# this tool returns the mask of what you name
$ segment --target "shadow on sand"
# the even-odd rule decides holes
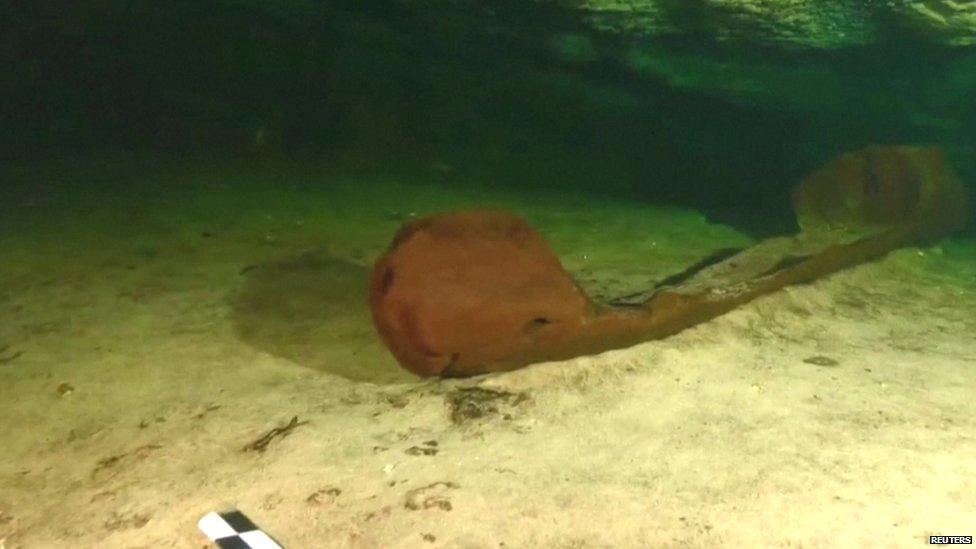
[[[367,304],[367,268],[330,255],[326,250],[314,250],[295,257],[245,268],[242,274],[245,279],[239,291],[232,297],[233,323],[237,335],[244,342],[267,353],[290,360],[298,364],[352,380],[382,384],[408,382],[418,379],[400,368],[375,333]]]

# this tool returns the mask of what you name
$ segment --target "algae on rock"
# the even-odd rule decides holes
[[[797,47],[832,49],[876,43],[889,30],[908,30],[943,43],[962,46],[976,44],[976,3],[964,0],[891,0],[883,1],[861,0],[549,0],[584,12],[595,28],[620,34],[653,35],[678,34],[692,32],[722,40],[738,39]]]

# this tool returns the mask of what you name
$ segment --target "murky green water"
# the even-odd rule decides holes
[[[789,199],[796,182],[835,156],[875,144],[940,145],[967,188],[976,190],[976,53],[963,4],[938,1],[753,3],[744,1],[330,1],[260,2],[243,0],[200,3],[83,2],[65,9],[36,5],[0,8],[15,30],[0,37],[0,398],[0,430],[6,434],[0,478],[14,478],[10,492],[0,491],[0,547],[187,545],[203,543],[194,521],[223,501],[247,507],[288,541],[338,540],[335,546],[411,546],[411,540],[455,546],[593,547],[755,545],[746,525],[763,526],[796,509],[809,528],[776,543],[825,545],[819,531],[835,527],[855,541],[898,527],[892,546],[962,523],[970,506],[972,415],[965,407],[972,382],[976,244],[974,227],[809,286],[796,287],[658,346],[462,383],[420,380],[400,367],[378,338],[366,306],[366,275],[403,223],[444,210],[489,206],[512,210],[536,226],[582,289],[600,303],[635,299],[709,256],[798,230]],[[456,388],[498,392],[514,402],[462,426],[447,408]],[[239,451],[245,441],[300,415],[302,427],[259,457]],[[491,523],[524,513],[542,518],[523,532],[502,531]],[[432,486],[441,499],[420,511],[417,496]],[[431,513],[445,511],[443,490],[455,499],[451,522]],[[311,525],[297,518],[328,511],[329,520]],[[574,518],[602,512],[598,527]],[[858,518],[884,502],[873,523]]]

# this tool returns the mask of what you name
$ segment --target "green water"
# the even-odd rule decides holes
[[[922,38],[872,12],[857,11],[874,33],[833,44],[784,43],[779,35],[725,25],[735,38],[718,36],[712,12],[670,6],[668,20],[679,32],[614,32],[582,11],[539,2],[436,3],[308,2],[269,4],[234,2],[164,8],[107,2],[59,14],[38,6],[20,11],[5,54],[11,62],[5,105],[0,228],[7,257],[6,296],[53,277],[43,272],[92,276],[92,268],[123,268],[142,285],[169,287],[165,277],[214,268],[246,270],[260,264],[271,270],[242,276],[244,317],[235,324],[243,339],[278,356],[356,379],[399,379],[362,313],[358,284],[401,223],[417,216],[465,207],[498,206],[516,211],[541,230],[577,281],[600,302],[640,293],[717,250],[746,247],[760,238],[796,231],[789,195],[797,181],[832,157],[873,144],[935,144],[944,148],[967,186],[976,180],[976,52]],[[963,272],[972,254],[971,227],[938,249]],[[369,360],[311,358],[324,349],[349,349],[337,332],[371,347]],[[333,288],[308,283],[336,257],[343,259]],[[351,301],[341,314],[297,304],[334,302],[340,293]],[[332,330],[329,318],[360,315],[354,327]],[[292,276],[286,290],[274,287],[279,276]],[[843,36],[834,28],[816,39]]]
[[[976,295],[976,231],[972,225],[936,243],[896,250],[879,261],[774,294],[675,337],[618,352],[464,381],[422,380],[399,367],[377,336],[365,303],[368,271],[404,222],[448,209],[491,206],[514,211],[538,229],[585,292],[601,303],[644,294],[707,256],[797,231],[789,194],[799,180],[835,156],[874,144],[938,144],[966,186],[976,194],[976,49],[905,24],[876,4],[825,0],[827,27],[803,36],[807,21],[732,26],[705,2],[646,2],[668,14],[652,29],[631,13],[589,12],[595,1],[234,1],[172,3],[82,2],[67,8],[39,3],[0,9],[15,30],[0,37],[0,428],[0,547],[200,546],[196,519],[223,504],[239,505],[293,547],[592,547],[866,545],[913,546],[929,532],[956,533],[971,522],[974,434],[972,400]],[[258,456],[240,447],[294,417],[303,423]],[[798,530],[750,535],[791,520]]]
[[[181,159],[314,156],[353,164],[365,172],[417,173],[483,185],[616,193],[629,200],[686,205],[763,234],[791,227],[783,206],[795,181],[834,155],[872,144],[937,143],[949,150],[967,181],[974,177],[976,55],[968,47],[950,47],[927,41],[875,16],[883,30],[870,43],[832,48],[803,47],[764,42],[759,32],[732,40],[717,40],[691,9],[671,15],[686,24],[684,32],[650,36],[598,32],[577,12],[545,3],[509,1],[487,6],[469,2],[387,3],[337,1],[280,3],[231,2],[164,8],[103,2],[59,14],[39,6],[15,10],[19,33],[10,34],[1,150],[8,160],[83,155],[146,153]]]

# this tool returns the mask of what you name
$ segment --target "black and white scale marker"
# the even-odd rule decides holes
[[[198,521],[198,528],[221,549],[283,549],[279,544],[257,526],[246,515],[235,509],[222,512],[210,512]]]

